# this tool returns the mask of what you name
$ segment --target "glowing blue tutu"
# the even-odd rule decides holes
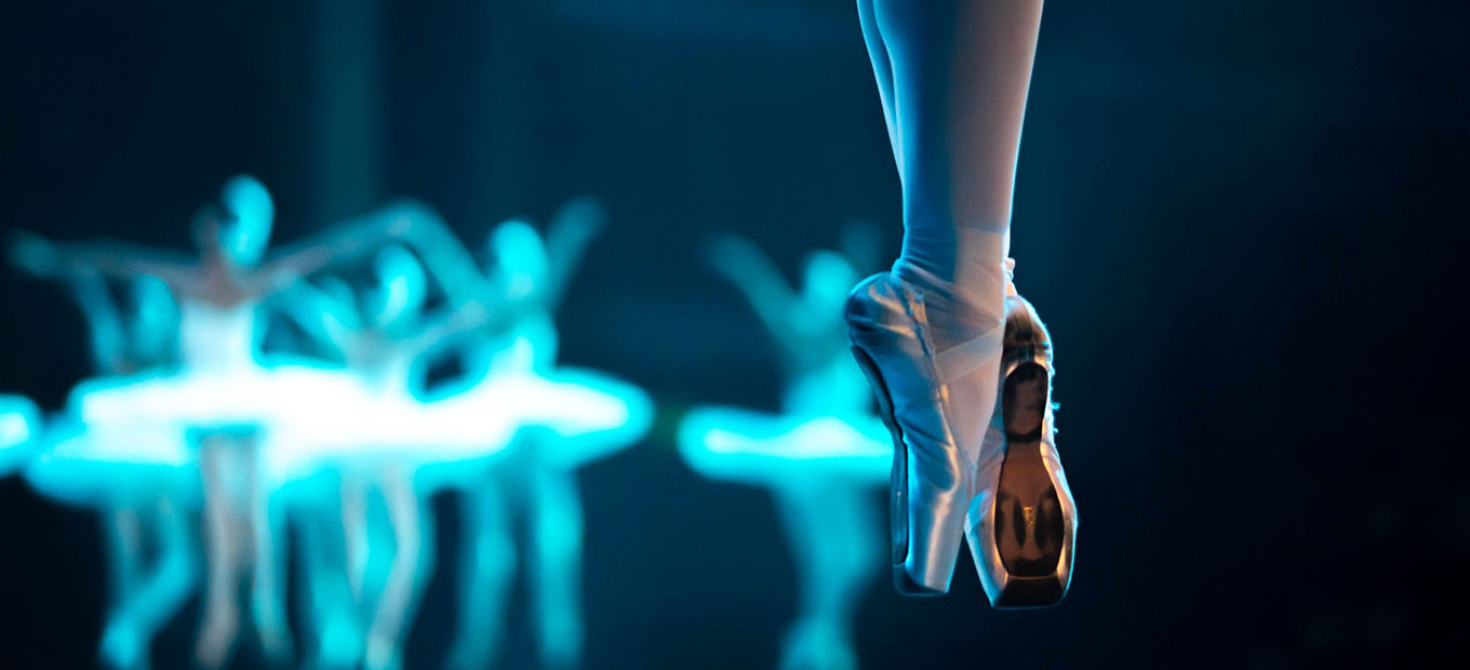
[[[71,395],[71,403],[80,419],[89,426],[138,423],[145,422],[195,428],[256,426],[310,411],[312,406],[352,392],[352,378],[338,370],[308,365],[282,365],[265,368],[251,365],[221,369],[144,374],[88,380],[78,385]]]
[[[487,406],[471,407],[446,400],[426,404],[405,392],[384,392],[355,383],[313,403],[311,412],[284,416],[263,434],[265,463],[274,475],[288,480],[307,476],[322,469],[373,471],[389,466],[423,467],[430,465],[455,465],[491,458],[504,448],[521,422],[515,411],[516,389],[502,381],[488,396],[501,402]]]
[[[651,427],[654,415],[654,403],[641,389],[608,374],[579,368],[560,368],[540,381],[540,389],[543,395],[526,403],[527,423],[545,427],[558,438],[540,445],[542,462],[564,469],[578,468],[632,446],[642,439]]]
[[[45,438],[49,444],[26,466],[25,476],[30,485],[44,495],[74,505],[107,507],[156,501],[160,495],[166,495],[181,505],[192,506],[199,504],[200,484],[196,457],[179,429],[147,422],[111,426],[108,430],[84,429],[81,424],[64,422],[49,429]]]
[[[841,477],[860,483],[880,484],[889,481],[893,450],[889,434],[878,418],[869,415],[841,418],[834,416],[799,417],[775,415],[730,407],[706,406],[690,411],[680,424],[679,449],[691,468],[708,478],[764,486],[805,480],[817,476]]]
[[[605,374],[584,370],[562,370],[548,377],[525,371],[495,373],[469,389],[423,404],[419,416],[424,427],[416,454],[418,462],[429,471],[425,475],[437,485],[462,486],[483,485],[483,470],[465,466],[474,463],[491,464],[500,458],[520,429],[542,430],[556,438],[536,442],[537,459],[559,469],[574,469],[633,445],[645,435],[652,422],[653,402],[638,388]]]

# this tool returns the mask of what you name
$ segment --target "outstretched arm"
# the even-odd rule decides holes
[[[508,306],[509,311],[492,309],[482,301],[469,301],[448,310],[421,330],[419,334],[407,342],[405,346],[416,356],[424,356],[464,342],[469,335],[485,332],[498,332],[507,327],[514,317],[515,304]]]
[[[589,196],[581,196],[568,201],[558,210],[549,227],[546,240],[548,264],[548,274],[543,294],[543,301],[549,312],[555,312],[575,271],[580,264],[588,244],[599,234],[606,224],[606,214],[599,202]]]
[[[475,262],[473,256],[442,220],[435,217],[424,221],[423,225],[418,226],[407,241],[418,254],[426,271],[442,288],[451,304],[460,304],[483,301],[488,293],[488,280]]]
[[[766,327],[783,346],[794,349],[798,346],[793,339],[788,320],[796,301],[795,293],[768,256],[746,238],[727,233],[714,238],[707,248],[707,255],[714,268],[734,284],[744,295]]]
[[[57,243],[34,233],[21,231],[13,234],[7,246],[11,262],[21,269],[35,276],[46,278],[63,278],[91,272],[98,272],[124,279],[134,279],[141,276],[156,276],[174,289],[188,284],[195,275],[196,262],[183,254],[147,248],[109,240],[81,243]]]
[[[469,254],[460,246],[441,219],[427,206],[411,201],[405,201],[289,246],[274,254],[261,268],[267,292],[278,292],[303,277],[327,268],[361,259],[391,241],[402,241],[423,256],[431,271],[445,284],[446,288],[472,285],[479,275]]]
[[[124,339],[123,326],[117,307],[107,289],[104,278],[94,273],[70,273],[65,279],[84,315],[91,331],[91,346],[95,365],[101,371],[106,371],[121,357]]]
[[[343,352],[347,344],[348,332],[354,327],[351,309],[350,298],[345,298],[332,291],[324,290],[309,282],[303,281],[297,283],[276,297],[272,304],[316,342],[325,347],[339,353]]]

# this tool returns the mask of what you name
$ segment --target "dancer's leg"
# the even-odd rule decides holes
[[[847,576],[838,589],[838,595],[834,599],[834,619],[841,621],[846,631],[850,631],[856,620],[856,616],[864,596],[871,584],[875,566],[881,565],[882,551],[877,539],[881,535],[882,519],[868,484],[849,484],[833,499],[842,501],[832,519],[833,525],[843,529],[834,548]]]
[[[537,618],[542,666],[553,670],[574,667],[579,663],[584,635],[580,597],[583,523],[581,500],[575,471],[539,465],[533,483],[533,580],[534,608]]]
[[[99,652],[104,665],[116,668],[131,668],[136,666],[141,652],[138,632],[121,612],[125,604],[130,601],[141,579],[140,561],[143,550],[141,520],[137,509],[129,507],[102,510],[100,521],[108,577],[109,609]]]
[[[517,558],[510,512],[505,489],[496,482],[488,482],[461,493],[461,540],[459,605],[456,630],[447,664],[451,670],[480,670],[489,667],[494,658],[507,625],[506,608],[511,592],[511,581],[515,573]]]
[[[364,497],[367,502],[365,511],[366,517],[362,525],[361,556],[361,590],[358,596],[359,607],[365,612],[370,627],[389,585],[388,581],[398,551],[399,541],[388,499],[380,487],[381,474],[365,475],[361,480],[366,487]]]
[[[802,487],[775,488],[778,509],[796,564],[796,574],[800,582],[799,615],[788,633],[781,666],[784,670],[850,670],[857,667],[851,632],[859,601],[880,560],[870,539],[880,527],[862,487],[834,482],[827,486],[808,481]]]
[[[874,0],[858,0],[859,17],[865,41],[873,68],[892,149],[901,176],[903,172],[903,165],[894,101],[893,68],[887,48],[879,32],[873,5]],[[861,271],[872,271],[868,268],[860,268]]]
[[[283,496],[278,495],[280,486],[256,456],[263,451],[251,448],[242,460],[250,465],[250,522],[254,540],[251,606],[256,632],[266,656],[277,664],[288,662],[295,651],[286,611],[286,541],[289,537]]]
[[[1016,163],[1042,8],[1042,0],[949,0],[914,2],[907,0],[872,0],[873,23],[892,70],[891,128],[897,131],[897,158],[903,183],[905,236],[902,256],[895,268],[902,278],[950,296],[999,321],[1004,313],[1005,268]]]
[[[880,91],[891,76],[891,96],[886,103],[904,195],[904,247],[891,276],[881,275],[859,285],[845,311],[853,344],[878,393],[881,407],[898,439],[893,493],[895,578],[901,591],[916,594],[945,593],[957,557],[968,499],[991,482],[975,482],[976,466],[995,404],[1004,327],[1010,216],[1017,150],[1041,12],[1041,0],[859,0]]]
[[[379,489],[386,505],[395,541],[395,553],[375,610],[373,621],[368,632],[365,660],[367,670],[397,669],[402,665],[402,648],[414,617],[433,563],[433,537],[431,520],[425,515],[414,487],[412,473],[408,468],[390,467],[383,470]]]
[[[195,658],[198,664],[207,670],[223,667],[238,636],[239,616],[236,589],[238,585],[240,556],[247,548],[242,547],[234,512],[230,487],[231,479],[236,476],[234,460],[231,456],[232,446],[222,437],[210,436],[203,439],[200,446],[200,458],[205,510],[206,532],[207,579],[205,597],[205,609],[195,650]]]
[[[346,574],[347,560],[341,520],[340,505],[324,501],[311,501],[309,508],[302,509],[301,567],[310,601],[309,619],[316,636],[313,666],[316,670],[343,670],[356,667],[361,658],[363,634]]]
[[[139,516],[141,535],[154,536],[158,544],[153,567],[145,576],[140,576],[138,586],[117,609],[109,625],[104,650],[125,654],[129,648],[133,656],[130,661],[124,661],[122,656],[111,658],[117,667],[147,668],[149,647],[153,638],[177,612],[194,588],[198,570],[193,533],[189,528],[187,516],[178,512],[167,497],[160,496],[156,507],[145,521]]]
[[[367,602],[366,591],[366,582],[369,558],[368,519],[368,485],[360,474],[353,472],[344,472],[341,477],[341,515],[345,546],[347,577],[353,596],[359,604]]]
[[[106,553],[109,581],[108,587],[113,605],[117,605],[128,600],[137,585],[141,571],[139,565],[143,550],[142,531],[142,520],[138,509],[131,507],[121,507],[103,511],[101,517],[104,549]]]

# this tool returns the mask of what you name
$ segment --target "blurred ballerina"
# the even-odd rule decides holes
[[[377,255],[377,286],[360,294],[344,282],[328,278],[322,288],[305,281],[282,298],[283,308],[316,342],[342,359],[357,388],[321,403],[311,417],[283,420],[264,434],[264,450],[281,480],[329,468],[341,473],[341,527],[345,530],[347,582],[369,621],[361,654],[365,666],[372,669],[400,667],[403,644],[433,566],[434,524],[415,476],[425,463],[466,465],[468,461],[491,456],[505,446],[520,420],[508,402],[476,409],[474,416],[450,416],[443,404],[424,404],[425,357],[488,322],[488,314],[476,303],[466,303],[451,295],[441,314],[423,315],[428,284],[419,262],[404,248],[390,246]],[[358,654],[351,636],[331,632],[341,621],[322,621],[318,666],[353,665]],[[453,268],[436,274],[474,278],[475,272],[469,254],[455,243],[425,250],[430,267]],[[393,553],[383,580],[369,579],[368,567],[384,535],[392,539]],[[312,584],[341,576],[341,567],[317,560],[307,571]],[[377,523],[370,503],[373,496],[380,498],[388,515],[386,529]],[[278,504],[266,506],[272,528],[283,522]],[[285,537],[280,530],[267,535]]]
[[[860,370],[850,362],[841,308],[858,274],[848,259],[834,252],[819,251],[808,256],[801,293],[793,291],[774,264],[747,239],[727,234],[711,244],[710,259],[715,268],[741,290],[781,348],[787,381],[781,416],[727,407],[702,407],[692,410],[680,424],[680,451],[692,468],[708,478],[767,487],[772,491],[795,561],[800,590],[798,618],[788,630],[780,666],[784,670],[850,670],[857,667],[851,632],[860,598],[879,562],[878,548],[871,540],[882,531],[871,494],[887,481],[893,453],[883,424],[870,410],[871,399]],[[850,229],[849,258],[868,257],[862,229]]]
[[[195,536],[181,507],[196,501],[198,485],[194,459],[184,445],[182,431],[106,426],[88,427],[69,415],[36,439],[46,447],[28,467],[27,478],[39,491],[57,499],[98,509],[101,519],[111,597],[100,650],[103,664],[116,668],[146,668],[149,649],[152,638],[174,616],[196,585],[198,564]],[[177,313],[169,290],[156,278],[140,277],[129,283],[131,298],[126,308],[113,295],[101,274],[60,266],[47,260],[44,244],[25,237],[12,249],[13,261],[24,270],[36,276],[64,282],[80,306],[88,326],[95,373],[105,376],[127,375],[170,367],[177,362]],[[149,554],[155,555],[151,567],[146,565]]]
[[[199,458],[202,473],[209,563],[205,615],[195,655],[200,664],[211,669],[225,664],[239,631],[235,587],[243,571],[253,577],[253,615],[264,652],[273,659],[284,660],[292,651],[284,614],[270,606],[280,600],[270,592],[283,587],[270,573],[250,570],[254,559],[249,542],[264,515],[265,488],[261,487],[249,436],[280,415],[311,410],[309,399],[331,396],[342,386],[334,377],[303,370],[265,370],[258,364],[257,309],[264,300],[293,285],[302,276],[363,256],[395,238],[410,242],[434,231],[418,224],[410,212],[395,210],[335,229],[265,257],[275,207],[263,185],[244,175],[227,181],[222,192],[223,211],[205,211],[193,225],[198,257],[110,242],[55,245],[36,236],[22,237],[16,251],[33,266],[97,272],[129,280],[150,275],[163,281],[179,301],[180,370],[129,375],[83,383],[72,396],[86,426],[169,426],[201,431]]]
[[[498,649],[517,560],[513,518],[525,514],[530,537],[531,593],[542,666],[552,668],[572,668],[579,662],[583,638],[580,585],[583,520],[576,468],[638,442],[652,421],[652,403],[639,388],[594,371],[555,368],[557,334],[552,316],[587,245],[603,225],[604,215],[598,203],[586,198],[569,201],[557,212],[545,241],[527,222],[512,220],[497,227],[488,240],[492,267],[484,298],[490,311],[505,317],[465,349],[466,378],[473,385],[453,400],[486,409],[494,401],[475,389],[494,389],[507,380],[518,380],[526,429],[520,432],[506,458],[493,466],[488,479],[461,482],[464,533],[460,559],[461,580],[458,624],[447,665],[458,670],[479,670],[490,665]]]

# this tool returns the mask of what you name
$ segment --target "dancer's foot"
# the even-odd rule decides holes
[[[933,595],[947,592],[959,549],[976,460],[994,399],[1003,330],[1001,314],[990,314],[933,290],[926,290],[887,272],[860,283],[848,300],[846,314],[853,351],[878,396],[879,412],[892,434],[895,445],[891,500],[894,579],[899,592],[911,595]]]
[[[118,622],[108,624],[105,630],[99,652],[103,667],[113,670],[145,670],[148,666],[148,644],[142,633],[134,626]]]
[[[238,617],[232,604],[227,611],[209,611],[199,633],[194,653],[196,664],[206,670],[214,670],[224,666],[234,645],[239,629]]]
[[[542,667],[548,670],[569,670],[579,665],[584,637],[583,625],[577,613],[566,611],[562,611],[552,615],[544,616],[541,621],[544,630],[540,631],[540,650]]]
[[[402,659],[401,652],[397,647],[396,641],[380,634],[375,634],[370,632],[366,642],[364,661],[364,669],[369,670],[402,670]]]
[[[983,584],[993,605],[999,608],[1043,607],[1055,604],[1065,596],[1069,583],[1077,520],[1074,504],[1055,446],[1051,398],[1052,352],[1049,334],[1030,303],[1013,292],[1008,297],[1000,398],[981,454],[976,477],[976,489],[967,526],[969,544]]]
[[[857,670],[858,664],[851,638],[839,626],[832,622],[811,620],[802,620],[793,625],[787,634],[778,670]]]
[[[311,670],[350,670],[357,667],[362,660],[364,654],[361,628],[348,616],[340,614],[327,617],[320,625],[321,626],[315,658],[310,666]]]
[[[294,642],[285,617],[284,609],[272,594],[258,591],[253,595],[252,610],[257,634],[263,656],[274,666],[288,666],[294,657]]]

